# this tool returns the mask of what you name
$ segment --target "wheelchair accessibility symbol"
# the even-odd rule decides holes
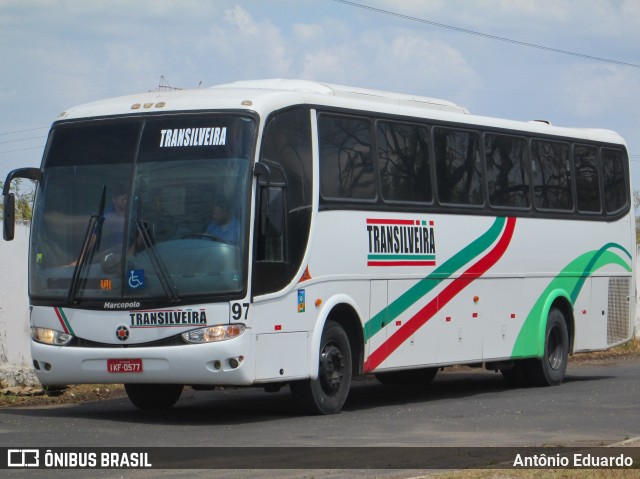
[[[133,289],[143,288],[145,283],[144,273],[144,269],[138,269],[136,270],[130,270],[128,278],[128,286]]]

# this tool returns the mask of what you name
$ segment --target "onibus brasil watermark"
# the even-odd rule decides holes
[[[74,451],[66,452],[53,451],[48,449],[43,452],[37,448],[26,448],[22,449],[7,449],[7,467],[28,468],[49,468],[62,469],[85,468],[107,468],[111,469],[128,468],[149,468],[153,467],[149,459],[149,454],[145,452],[117,452],[111,451],[93,452],[80,452]]]

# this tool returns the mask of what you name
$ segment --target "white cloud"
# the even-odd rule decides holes
[[[333,2],[286,0],[239,0],[220,2],[158,0],[60,1],[3,0],[0,10],[0,54],[4,68],[0,80],[0,106],[6,114],[0,120],[0,131],[12,131],[14,124],[45,126],[63,109],[86,101],[152,89],[163,74],[173,86],[193,87],[201,80],[207,85],[242,79],[273,77],[304,78],[444,98],[464,105],[477,113],[516,118],[548,117],[559,123],[628,128],[627,139],[640,150],[640,136],[630,125],[638,125],[638,69],[618,67],[579,58],[512,45]],[[635,62],[640,41],[640,2],[636,0],[429,0],[367,0],[367,5],[468,29],[607,58]]]
[[[253,37],[257,36],[260,32],[260,28],[248,12],[238,5],[237,4],[234,8],[225,12],[224,18],[227,23],[236,28],[240,32],[246,35]]]
[[[640,85],[638,81],[637,72],[632,72],[625,68],[611,65],[582,65],[569,69],[565,73],[566,79],[564,92],[566,96],[563,102],[566,108],[572,110],[577,114],[592,119],[597,119],[610,114],[622,114],[623,110],[637,111],[640,106],[640,100],[635,93]],[[580,78],[579,82],[571,83],[571,79]]]
[[[320,43],[320,47],[308,51],[304,54],[299,77],[388,90],[421,95],[465,98],[472,92],[482,87],[482,80],[459,51],[442,41],[429,41],[425,35],[408,30],[396,30],[382,29],[354,33],[347,39],[333,40],[337,35],[325,26],[324,31],[326,40]]]
[[[212,70],[217,73],[219,66],[228,70],[221,72],[225,81],[233,79],[244,79],[260,77],[281,76],[289,76],[292,61],[287,52],[287,43],[281,31],[268,19],[260,21],[251,16],[248,11],[237,4],[235,7],[226,11],[224,15],[224,22],[212,25],[209,37],[204,39],[210,54],[210,66],[216,65]]]
[[[292,26],[292,30],[293,36],[295,40],[307,44],[315,42],[320,42],[326,34],[325,29],[322,25],[314,24],[305,24],[297,23]]]
[[[469,64],[460,51],[441,41],[430,41],[422,35],[405,32],[392,37],[377,47],[375,66],[378,71],[385,72],[384,81],[388,86],[401,91],[416,91],[429,96],[443,95],[448,96],[465,96],[469,93],[482,87],[482,80]]]
[[[346,46],[318,50],[305,54],[302,69],[297,76],[304,79],[316,80],[342,84],[358,84],[357,78],[367,74],[360,57],[354,48]]]

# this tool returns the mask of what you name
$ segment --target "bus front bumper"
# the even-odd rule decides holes
[[[254,379],[250,333],[230,340],[213,343],[158,347],[149,347],[107,348],[55,346],[44,344],[31,340],[31,352],[36,375],[43,385],[136,383],[228,385],[247,386],[252,384]]]

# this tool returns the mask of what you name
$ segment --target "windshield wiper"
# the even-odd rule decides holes
[[[172,303],[179,302],[180,300],[177,289],[171,282],[165,266],[157,252],[157,250],[149,233],[144,222],[139,217],[140,215],[138,211],[138,218],[135,222],[138,232],[147,250],[149,257],[158,277],[160,283],[165,293]]]
[[[70,285],[66,295],[66,300],[68,304],[72,304],[76,303],[76,296],[80,283],[80,279],[83,268],[87,262],[87,258],[92,258],[99,244],[102,233],[102,226],[104,222],[104,214],[106,199],[106,185],[103,185],[100,202],[97,214],[90,217],[86,232],[80,252],[76,261]]]

